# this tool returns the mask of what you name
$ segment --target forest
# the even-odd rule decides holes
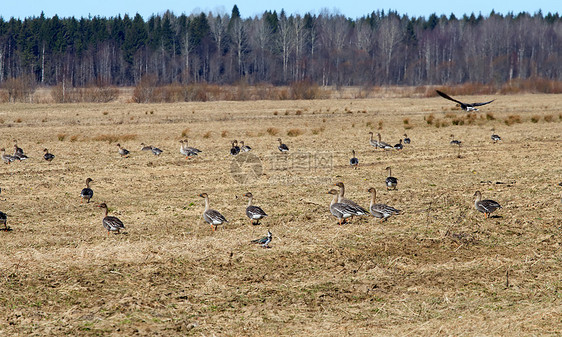
[[[315,14],[300,15],[266,10],[261,16],[243,18],[235,5],[230,14],[203,13],[177,16],[170,11],[144,19],[141,15],[130,16],[74,18],[47,17],[42,13],[39,17],[0,19],[0,86],[11,79],[24,79],[33,85],[78,87],[97,86],[135,86],[147,75],[161,85],[174,84],[207,83],[220,85],[237,83],[283,85],[304,81],[324,86],[405,85],[451,85],[463,83],[505,83],[511,80],[539,78],[554,81],[562,81],[562,20],[558,13],[513,14],[465,15],[461,18],[434,14],[427,17],[410,17],[391,11],[376,11],[356,19],[325,11]]]

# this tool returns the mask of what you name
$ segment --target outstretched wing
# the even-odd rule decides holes
[[[435,91],[442,97],[455,102],[459,104],[465,104],[461,102],[455,99],[454,99],[446,94],[438,90]]]
[[[494,101],[495,101],[495,99],[487,102],[479,103],[473,103],[469,105],[473,106],[480,106],[488,104]]]

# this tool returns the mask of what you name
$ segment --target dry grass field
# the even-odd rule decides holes
[[[562,202],[562,95],[495,96],[496,101],[470,116],[442,98],[345,99],[300,101],[217,102],[174,104],[0,104],[0,146],[12,150],[14,138],[30,158],[26,161],[0,165],[0,211],[7,213],[10,230],[0,232],[0,335],[162,335],[232,336],[295,335],[402,335],[559,335],[562,330]],[[357,218],[340,227],[327,208],[332,197],[326,193],[338,180],[346,183],[346,196],[368,208],[368,186],[377,188],[378,200],[405,211],[383,223],[372,217]],[[213,232],[201,217],[205,201],[197,195],[207,191],[212,207],[222,212],[230,222]],[[406,131],[413,142],[402,151],[378,151],[368,144],[369,131],[380,132],[384,141],[396,144]],[[242,195],[249,190],[269,216],[258,226],[251,226],[244,213],[247,201]],[[111,214],[125,222],[126,234],[108,236],[102,225],[103,211],[94,205],[106,202]],[[234,161],[229,154],[230,140],[244,140],[260,162]],[[475,190],[504,206],[487,219],[473,208]],[[188,137],[190,145],[204,150],[197,158],[187,160],[179,154],[179,140]],[[89,176],[95,193],[91,203],[81,203],[79,194]],[[270,250],[249,243],[267,233],[268,228],[274,234]],[[386,166],[399,180],[397,191],[385,190]],[[139,150],[141,141],[166,151],[159,157]],[[276,147],[279,136],[291,148],[289,155],[281,155]],[[361,164],[357,171],[348,166],[354,148]],[[130,158],[119,158],[117,141],[132,152]],[[44,147],[57,156],[50,164],[42,159]],[[490,138],[492,127],[504,140],[494,145]],[[449,144],[451,134],[463,142],[460,149]],[[490,96],[459,97],[463,101],[488,100]],[[242,176],[232,176],[233,169],[241,169]]]

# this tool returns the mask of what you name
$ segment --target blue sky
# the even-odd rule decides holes
[[[518,13],[524,11],[532,14],[541,9],[543,13],[554,12],[562,13],[562,0],[538,0],[532,1],[515,0],[511,1],[501,0],[480,0],[462,1],[440,0],[433,1],[407,0],[400,0],[380,2],[372,1],[315,0],[311,1],[286,0],[282,2],[256,1],[245,0],[235,1],[228,1],[206,0],[202,1],[184,0],[136,0],[91,1],[61,0],[3,0],[0,6],[0,16],[6,20],[12,17],[23,18],[34,16],[39,16],[42,10],[49,18],[56,14],[60,17],[81,17],[96,16],[109,17],[126,14],[133,15],[139,13],[146,19],[153,14],[160,14],[169,9],[178,15],[183,13],[187,14],[204,12],[229,13],[235,3],[239,7],[242,17],[247,17],[261,14],[266,10],[284,10],[289,14],[319,13],[324,9],[353,18],[359,17],[376,10],[396,10],[401,14],[406,14],[412,16],[427,16],[433,13],[449,15],[453,13],[458,17],[471,13],[487,15],[493,10],[503,14],[510,12]]]

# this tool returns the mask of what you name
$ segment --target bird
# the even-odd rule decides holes
[[[230,150],[230,154],[234,156],[238,155],[240,152],[240,148],[237,144],[237,140],[234,140],[231,142],[232,146]]]
[[[156,147],[152,146],[151,145],[151,150],[154,155],[158,156],[164,151]]]
[[[242,152],[247,152],[251,151],[252,148],[249,146],[245,145],[244,141],[242,141],[240,142],[241,146],[240,148]]]
[[[381,138],[381,134],[379,133],[377,133],[378,141],[378,148],[381,148],[385,150],[393,149],[394,147],[389,144],[385,142],[382,142]]]
[[[47,148],[46,147],[43,151],[44,153],[43,157],[46,161],[51,162],[55,157],[56,156],[52,154],[50,153],[49,153]]]
[[[476,191],[474,195],[475,199],[475,208],[480,212],[484,213],[486,219],[487,218],[489,217],[491,213],[502,207],[499,203],[493,200],[485,199],[486,200],[481,200],[482,196],[480,191]]]
[[[411,143],[411,139],[408,137],[406,133],[404,135],[404,144],[409,144]]]
[[[0,224],[3,224],[4,226],[4,230],[8,230],[7,221],[7,215],[3,212],[0,211]]]
[[[200,151],[198,150],[187,146],[187,140],[180,140],[180,153],[186,157],[186,159],[188,159],[192,156],[196,156]]]
[[[495,100],[487,101],[489,102],[477,103],[464,103],[455,99],[452,98],[448,95],[438,90],[435,91],[442,97],[457,103],[461,108],[463,110],[468,112],[473,111],[479,111],[478,107],[477,109],[476,107],[488,104],[494,101]]]
[[[370,212],[374,217],[379,218],[383,221],[387,221],[387,218],[395,214],[400,214],[401,210],[395,208],[387,205],[386,204],[376,203],[376,189],[372,187],[367,190],[371,195],[370,207],[369,208]]]
[[[127,158],[129,156],[130,152],[130,151],[124,148],[118,143],[119,144],[116,144],[119,149],[118,152],[119,153],[121,157],[123,157]]]
[[[216,230],[218,225],[222,225],[223,223],[228,222],[224,216],[220,213],[214,209],[210,209],[209,206],[208,194],[206,193],[201,193],[199,196],[205,199],[205,208],[203,213],[203,217],[206,222],[211,225],[212,232]]]
[[[450,135],[451,139],[450,144],[452,145],[456,145],[460,146],[462,142],[463,141],[457,140],[455,139],[453,134]]]
[[[251,224],[254,225],[259,225],[259,220],[267,216],[268,216],[263,209],[258,206],[252,205],[253,196],[251,192],[247,192],[247,193],[243,195],[248,198],[249,198],[248,203],[248,205],[246,209],[246,214],[250,220]],[[253,220],[257,220],[254,224]]]
[[[339,191],[337,203],[343,203],[349,205],[355,209],[357,214],[355,215],[365,215],[369,212],[352,200],[348,199],[344,197],[345,193],[345,186],[343,182],[337,182],[337,183],[333,185],[339,187]]]
[[[389,190],[389,188],[397,189],[397,185],[398,181],[397,178],[393,177],[391,174],[391,169],[390,167],[386,167],[386,169],[384,169],[388,171],[388,176],[385,180],[386,186],[387,186],[387,190]]]
[[[373,132],[369,132],[370,138],[369,143],[370,145],[376,147],[374,148],[378,148],[379,147],[378,143],[379,142],[372,137],[374,137]]]
[[[87,178],[86,181],[86,186],[81,192],[81,202],[83,202],[83,200],[87,200],[87,203],[89,203],[91,198],[92,198],[94,193],[92,189],[90,187],[90,183],[94,181],[90,178]]]
[[[106,204],[102,203],[96,206],[103,209],[105,209],[105,215],[102,221],[103,227],[107,230],[108,236],[110,232],[116,232],[116,234],[120,234],[120,230],[125,229],[125,227],[123,223],[119,218],[112,216],[108,216],[108,208]]]
[[[272,234],[268,229],[268,231],[267,235],[259,239],[252,240],[251,243],[260,244],[262,245],[262,248],[270,248],[269,245],[272,239]]]
[[[326,193],[334,196],[330,204],[330,210],[331,214],[335,216],[339,220],[339,224],[342,225],[342,221],[343,221],[347,218],[358,215],[357,209],[352,206],[348,204],[342,203],[337,202],[339,192],[334,189],[332,189]]]
[[[352,158],[350,158],[349,163],[350,161],[350,165],[356,169],[357,169],[359,162],[358,158],[356,157],[355,150],[352,150]]]
[[[396,144],[394,145],[394,149],[398,150],[402,150],[403,148],[402,139],[400,139],[398,144]]]
[[[184,149],[189,153],[191,153],[197,155],[197,154],[202,152],[202,150],[192,147],[188,146],[188,141],[186,138],[183,143]]]
[[[7,164],[9,164],[15,160],[16,160],[14,156],[10,155],[5,153],[5,148],[1,148],[0,151],[1,153],[2,151],[1,157],[3,161]]]
[[[28,159],[28,156],[24,154],[23,150],[17,146],[17,143],[15,143],[14,146],[14,152],[13,156],[15,159],[20,161]]]
[[[281,138],[278,138],[279,145],[278,148],[280,152],[285,153],[289,151],[289,149],[287,145],[283,143],[282,142]]]
[[[492,133],[491,138],[494,143],[497,143],[498,141],[502,141],[501,137],[493,132],[495,132],[494,128],[493,130],[492,128]]]
[[[141,151],[152,151],[152,146],[148,145],[148,146],[144,144],[146,143],[141,143],[140,146],[141,144]]]

